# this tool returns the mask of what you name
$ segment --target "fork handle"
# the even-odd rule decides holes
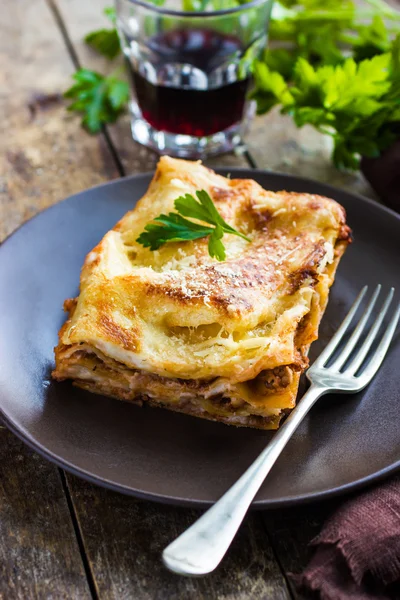
[[[313,383],[301,400],[266,447],[252,464],[231,488],[206,512],[190,527],[166,548],[163,553],[163,562],[167,568],[181,575],[198,576],[210,573],[217,567],[228,549],[250,505],[269,472],[294,432],[318,398],[329,390]]]

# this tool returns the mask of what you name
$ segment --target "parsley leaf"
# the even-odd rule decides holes
[[[280,0],[276,0],[273,7],[269,35],[271,43],[269,49],[265,52],[263,60],[269,68],[282,74],[287,82],[293,80],[293,68],[297,59],[301,57],[314,66],[342,64],[351,55],[356,62],[390,51],[390,35],[399,31],[400,13],[382,0],[366,0],[362,3],[351,0]],[[390,24],[385,26],[384,18]]]
[[[119,39],[116,29],[101,29],[86,35],[84,39],[86,43],[98,52],[111,60],[120,54],[121,51]]]
[[[375,157],[392,144],[400,134],[400,33],[391,44],[390,52],[376,54],[359,62],[350,57],[335,65],[315,66],[303,57],[298,57],[292,70],[291,83],[279,73],[270,69],[265,62],[257,61],[253,68],[255,79],[255,89],[252,96],[257,99],[258,113],[265,112],[275,105],[280,105],[282,113],[290,114],[298,127],[309,123],[321,132],[332,136],[334,142],[333,161],[339,168],[358,169],[360,156]]]
[[[194,240],[209,236],[208,249],[210,256],[222,262],[226,257],[225,248],[221,240],[225,233],[236,235],[250,242],[249,238],[229,225],[220,215],[208,193],[204,190],[196,191],[197,199],[189,194],[177,198],[173,204],[178,213],[171,212],[166,215],[162,214],[155,218],[152,223],[147,224],[144,230],[135,241],[151,250],[156,250],[166,243],[171,242]],[[199,221],[213,225],[213,228],[190,220],[185,217],[190,217]]]
[[[154,219],[154,223],[150,223],[145,226],[145,231],[140,234],[136,241],[145,247],[149,247],[151,251],[156,250],[166,243],[171,242],[190,240],[198,239],[209,235],[213,232],[212,228],[199,225],[188,220],[175,213],[170,213],[167,215],[162,214]]]
[[[197,219],[213,225],[221,227],[224,232],[231,233],[250,241],[245,235],[237,231],[232,227],[221,217],[208,193],[204,190],[196,191],[197,201],[192,195],[187,194],[176,199],[174,205],[177,211],[182,215]]]
[[[98,73],[87,69],[80,69],[74,73],[73,79],[77,82],[64,93],[64,97],[73,100],[68,107],[68,111],[75,111],[83,114],[82,125],[91,133],[95,133],[99,132],[104,124],[115,122],[123,110],[129,98],[129,85],[124,81],[119,79],[114,75],[105,77]]]
[[[90,33],[85,36],[84,40],[88,45],[101,54],[112,60],[121,53],[121,49],[118,34],[116,28],[109,29],[103,28]],[[106,7],[103,12],[115,27],[116,22],[116,13],[114,7]]]
[[[272,13],[269,35],[272,44],[278,40],[280,47],[269,50],[265,59],[270,68],[277,70],[287,78],[291,77],[290,62],[292,67],[297,58],[301,56],[313,64],[337,64],[343,60],[343,53],[339,43],[342,35],[351,33],[356,15],[356,9],[354,3],[350,0],[306,0],[290,2],[281,0],[281,2],[275,2]]]
[[[387,52],[390,50],[390,41],[388,32],[381,16],[375,15],[372,21],[369,25],[362,25],[357,28],[358,35],[353,42],[353,55],[355,60],[358,61],[368,58],[372,58],[373,56]]]
[[[226,256],[225,248],[221,240],[223,236],[224,232],[223,228],[221,226],[217,225],[212,232],[209,238],[208,245],[208,251],[210,256],[217,259],[217,260],[221,261],[225,260]]]
[[[263,62],[259,61],[255,61],[253,68],[253,72],[255,87],[251,95],[257,102],[257,114],[263,114],[268,111],[275,105],[280,104],[284,107],[289,106],[293,103],[293,97],[284,78],[280,73],[273,71]]]
[[[115,25],[116,23],[116,10],[114,6],[109,6],[111,7],[105,7],[103,11],[104,15],[111,21],[111,23]]]

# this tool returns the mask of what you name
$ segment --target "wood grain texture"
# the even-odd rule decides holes
[[[111,62],[99,55],[84,43],[84,37],[88,32],[101,28],[110,26],[108,19],[102,13],[103,9],[111,4],[110,0],[102,0],[81,2],[81,0],[51,0],[52,4],[57,8],[63,21],[71,43],[82,66],[107,74],[118,68],[123,68],[123,63],[120,57]],[[126,174],[130,174],[153,169],[158,159],[157,154],[133,141],[130,129],[130,118],[127,114],[119,119],[117,123],[107,127],[111,139],[120,159]],[[239,154],[227,154],[207,159],[205,163],[213,168],[217,166],[232,167],[247,167],[248,163],[243,155]]]
[[[70,599],[85,600],[91,598],[58,469],[30,450],[4,427],[0,427],[0,598],[6,600],[53,600]]]
[[[286,584],[273,555],[259,514],[252,514],[246,521],[223,562],[216,572],[204,578],[184,578],[171,573],[164,568],[161,562],[161,553],[165,546],[195,520],[200,511],[175,508],[137,500],[91,485],[71,475],[66,475],[85,543],[85,547],[100,598],[111,600],[126,600],[133,598],[140,600],[185,600],[192,597],[198,600],[256,600],[285,600],[290,598]]]
[[[76,117],[66,112],[61,93],[68,86],[73,67],[60,34],[45,0],[7,2],[7,10],[3,11],[0,27],[0,113],[2,117],[2,134],[0,140],[0,240],[40,210],[73,193],[119,175],[103,136],[91,137],[83,132]]]

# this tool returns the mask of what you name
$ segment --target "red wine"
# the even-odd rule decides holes
[[[174,64],[175,68],[173,82],[165,78],[165,85],[152,83],[133,66],[129,65],[138,104],[144,119],[157,130],[200,137],[210,135],[226,129],[237,123],[242,119],[249,79],[230,82],[226,75],[226,62],[242,53],[241,41],[234,37],[207,30],[177,30],[152,37],[147,43],[152,52],[152,61],[158,73],[166,66],[165,72],[168,76],[168,65]],[[192,69],[199,69],[201,83],[200,90],[190,79],[183,66],[190,64]],[[219,70],[220,85],[212,85],[212,77]],[[177,77],[179,86],[175,85]]]
[[[241,120],[243,113],[248,80],[237,82],[217,88],[206,90],[193,90],[155,85],[149,82],[137,73],[133,73],[138,103],[144,118],[157,130],[200,137],[210,135],[226,129]]]

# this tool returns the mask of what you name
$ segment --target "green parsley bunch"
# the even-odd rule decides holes
[[[399,68],[400,36],[400,14],[380,0],[368,0],[366,8],[357,8],[351,0],[304,0],[300,2],[284,0],[286,7],[279,3],[271,28],[271,36],[274,41],[265,52],[261,60],[254,61],[252,66],[255,83],[251,96],[257,101],[257,114],[263,114],[278,105],[282,113],[291,115],[299,128],[308,123],[322,133],[332,136],[334,142],[333,161],[338,168],[359,169],[360,156],[376,157],[400,136],[400,75]]]
[[[267,112],[275,105],[281,106],[281,113],[291,114],[298,128],[309,123],[322,133],[331,135],[334,141],[333,160],[337,167],[355,169],[359,168],[359,156],[376,157],[400,136],[400,35],[392,44],[391,51],[365,59],[358,63],[351,57],[336,65],[323,65],[315,67],[303,57],[298,58],[294,65],[290,83],[280,73],[269,68],[266,62],[256,61],[253,66],[255,88],[252,95],[256,98],[259,113]]]

